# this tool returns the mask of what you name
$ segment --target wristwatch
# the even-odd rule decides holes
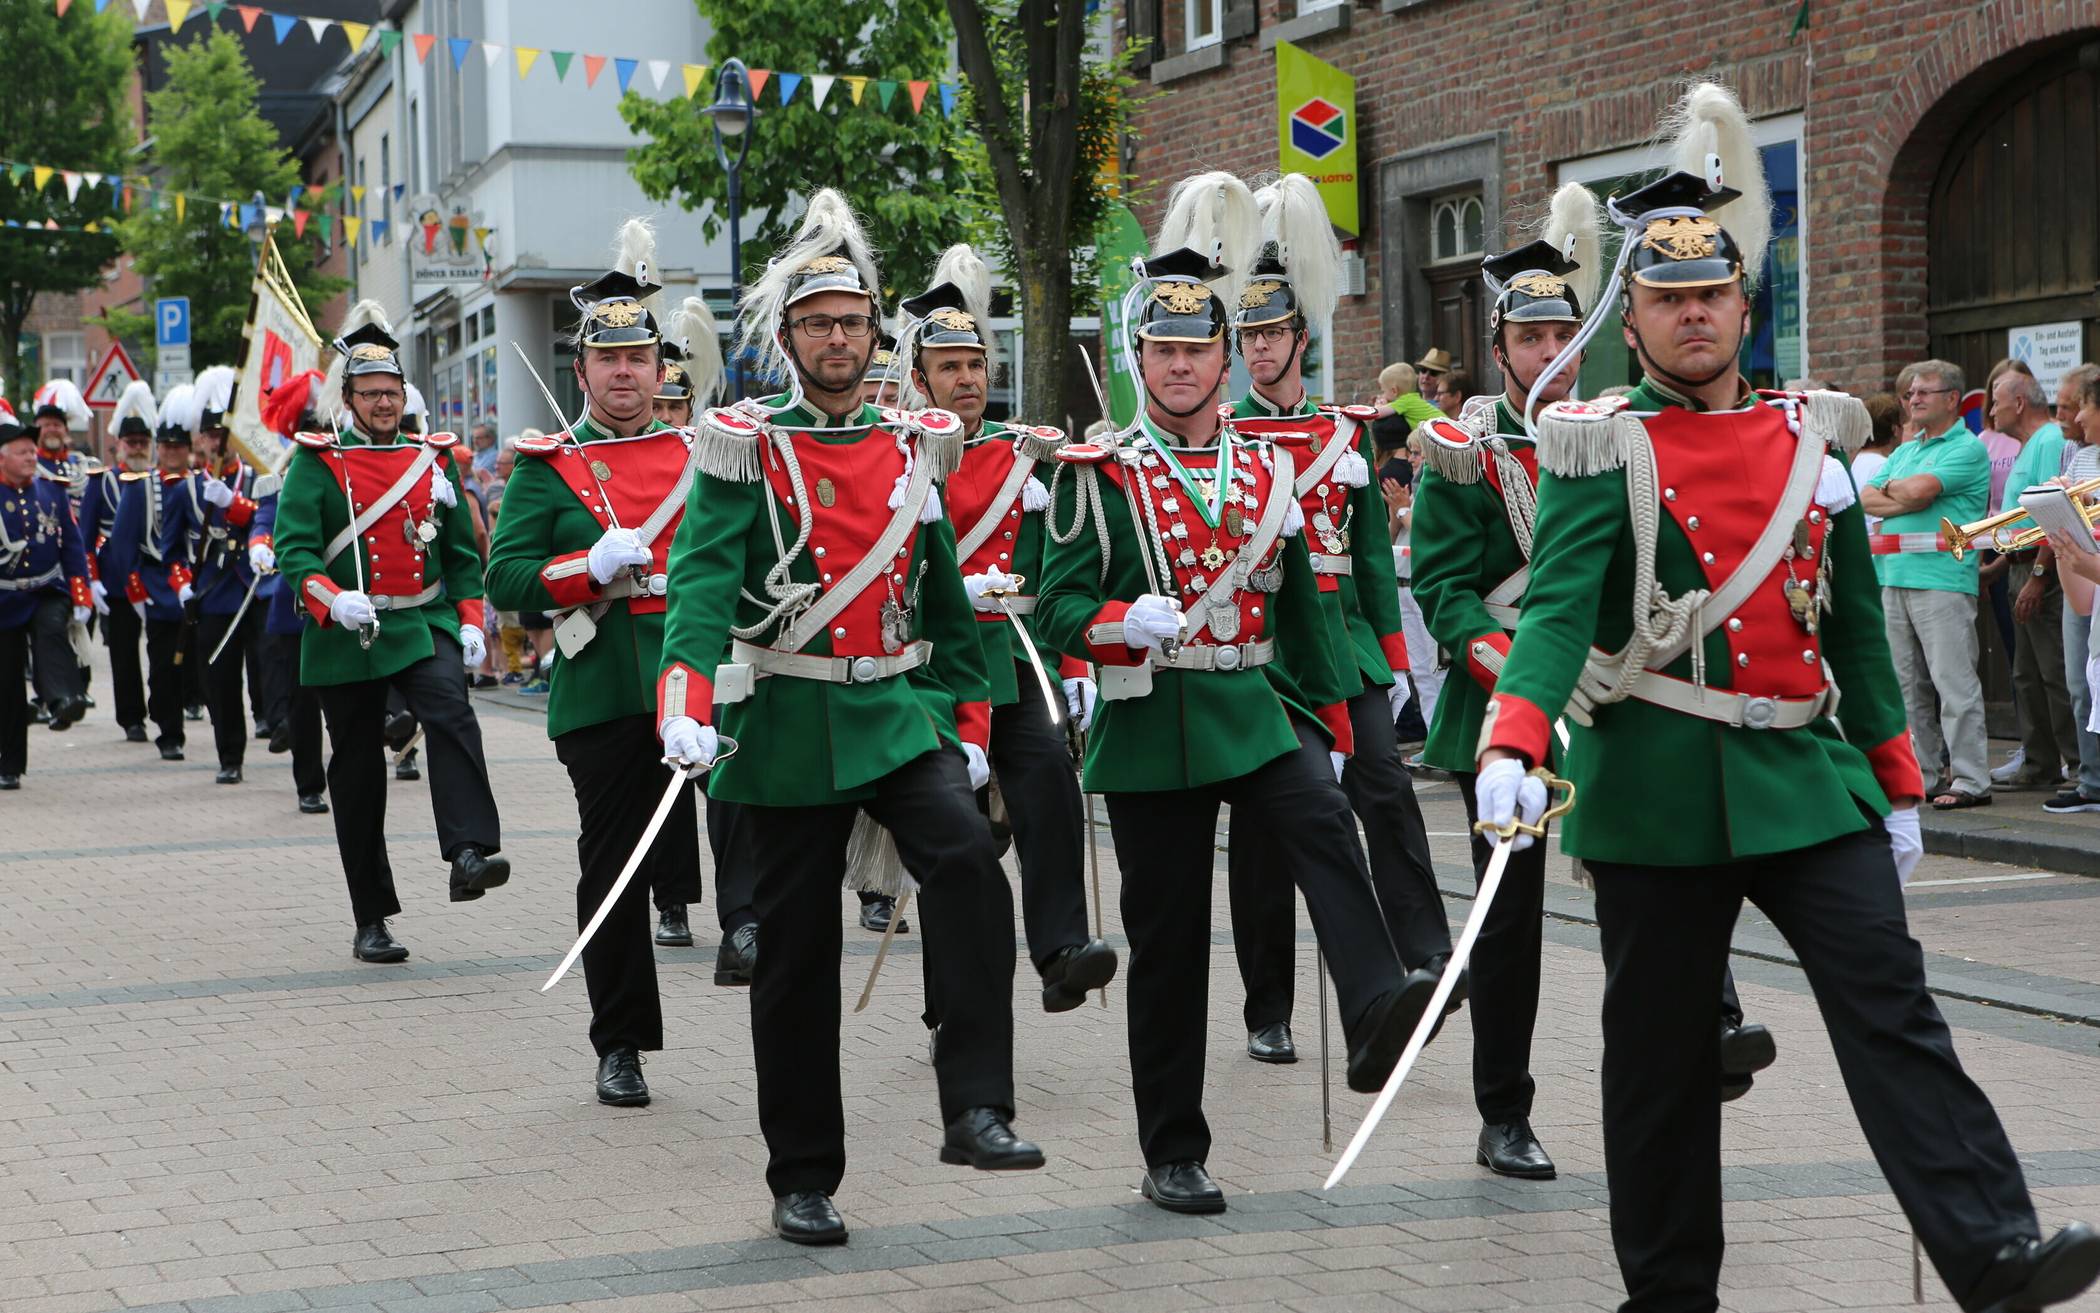
[[[2031,567],[2031,575],[2036,578],[2041,578],[2045,576],[2047,572],[2046,567],[2037,560]]]

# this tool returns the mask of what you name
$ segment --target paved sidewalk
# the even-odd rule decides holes
[[[672,1047],[650,1057],[651,1108],[613,1111],[594,1103],[582,981],[536,992],[573,932],[574,808],[533,707],[481,709],[516,875],[476,904],[447,904],[423,784],[396,786],[387,829],[407,912],[394,925],[415,956],[401,968],[355,965],[330,819],[297,815],[284,759],[253,751],[245,786],[214,787],[207,733],[179,766],[118,741],[105,716],[57,736],[35,729],[24,791],[0,798],[9,843],[0,981],[0,1313],[150,1308],[205,1313],[333,1308],[438,1313],[524,1308],[671,1310],[798,1306],[896,1311],[987,1308],[1609,1309],[1621,1295],[1607,1230],[1595,1083],[1601,973],[1585,895],[1555,858],[1536,1069],[1539,1130],[1563,1171],[1547,1185],[1501,1181],[1472,1166],[1468,1013],[1453,1018],[1345,1187],[1325,1196],[1311,938],[1300,915],[1300,1065],[1265,1068],[1241,1054],[1238,981],[1219,881],[1209,988],[1212,1167],[1233,1200],[1221,1218],[1172,1218],[1139,1201],[1121,993],[1061,1017],[1043,1016],[1025,979],[1015,988],[1020,1128],[1051,1155],[1046,1171],[998,1176],[945,1167],[919,1012],[916,936],[902,936],[873,1005],[844,1023],[851,1159],[839,1202],[855,1234],[844,1250],[802,1252],[768,1237],[743,992],[712,986],[713,904],[695,909],[703,948],[658,952]],[[2100,882],[1933,856],[1919,872],[1909,903],[1966,1063],[2004,1113],[2046,1223],[2100,1218]],[[1746,910],[1736,962],[1747,1007],[1779,1035],[1781,1061],[1726,1118],[1730,1240],[1722,1304],[1731,1309],[1912,1308],[1910,1240],[1854,1123],[1803,979],[1770,927]],[[1448,890],[1470,890],[1455,788],[1424,783],[1423,800]],[[840,901],[848,945],[840,984],[849,1009],[876,946]],[[1367,1106],[1336,1074],[1335,1139],[1346,1139]],[[1108,931],[1119,943],[1114,862],[1102,836]],[[1928,1269],[1926,1306],[1953,1307]]]

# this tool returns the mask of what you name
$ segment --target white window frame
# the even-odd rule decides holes
[[[1484,194],[1477,191],[1452,193],[1438,198],[1432,203],[1429,228],[1431,252],[1430,264],[1438,264],[1483,255],[1484,251],[1478,248],[1485,245]],[[1481,214],[1482,240],[1469,250],[1466,237],[1464,214],[1469,204]],[[1447,252],[1437,249],[1439,223],[1446,213],[1451,217],[1454,249]]]
[[[44,365],[47,379],[65,378],[79,385],[85,385],[88,366],[85,334],[77,331],[43,333]]]
[[[1339,7],[1343,4],[1345,0],[1296,0],[1295,11],[1296,16],[1303,16],[1316,12]]]
[[[1191,51],[1222,43],[1224,0],[1183,0],[1184,32],[1184,51]],[[1211,30],[1207,35],[1197,32],[1197,17],[1200,12],[1209,13]]]

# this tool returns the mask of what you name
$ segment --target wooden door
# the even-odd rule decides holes
[[[1422,272],[1429,289],[1431,339],[1418,345],[1416,359],[1432,347],[1441,347],[1450,353],[1455,363],[1466,369],[1476,390],[1486,387],[1482,366],[1486,361],[1485,340],[1481,314],[1481,286],[1478,257],[1468,257],[1455,261],[1424,266]]]

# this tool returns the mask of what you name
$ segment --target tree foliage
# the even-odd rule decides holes
[[[83,3],[61,18],[45,0],[0,0],[0,47],[8,56],[7,90],[0,97],[0,154],[15,162],[114,175],[120,172],[132,135],[124,98],[132,72],[129,17],[113,10],[98,14]],[[94,285],[118,249],[114,238],[100,233],[0,228],[0,382],[19,402],[43,380],[22,378],[21,336],[39,293],[76,291]],[[54,223],[74,229],[110,220],[107,189],[85,188],[69,203],[63,183],[54,176],[40,192],[26,172],[0,184],[0,219]]]
[[[215,28],[193,40],[167,49],[168,84],[148,96],[148,117],[159,186],[166,192],[246,202],[258,193],[274,205],[300,180],[297,164],[278,143],[274,129],[257,111],[259,82],[233,35]],[[179,212],[171,196],[164,196],[154,209],[143,209],[122,224],[122,241],[158,296],[189,296],[191,305],[192,357],[198,366],[239,362],[257,253],[242,227],[229,227],[216,204],[191,202]],[[313,272],[314,250],[309,240],[280,240],[279,249],[310,316],[344,288],[345,281]],[[113,311],[107,316],[112,331],[123,337],[141,335],[151,326],[148,316]]]

